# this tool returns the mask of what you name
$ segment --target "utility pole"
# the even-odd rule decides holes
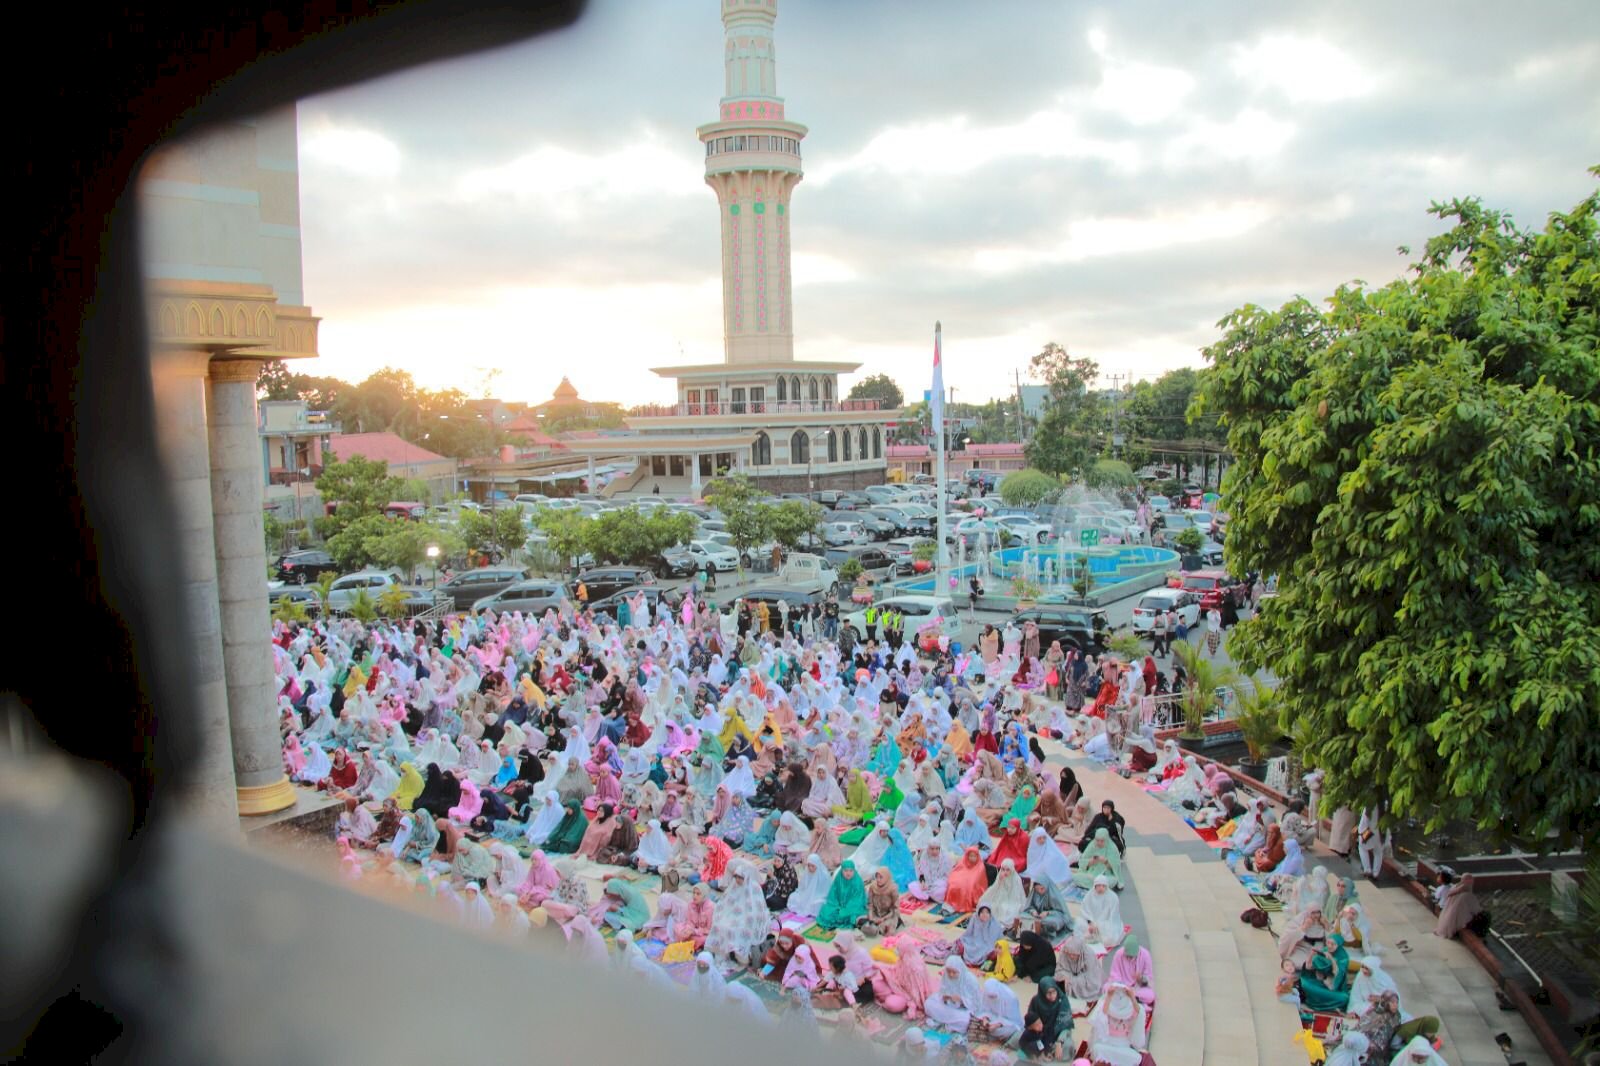
[[[1026,433],[1024,409],[1020,381],[1020,370],[1014,368],[1014,375],[1017,404],[1018,430],[1018,443],[1025,443]]]
[[[1116,440],[1120,402],[1120,382],[1127,379],[1127,375],[1110,375],[1113,390],[1112,405],[1111,450],[1113,455],[1117,455]]]

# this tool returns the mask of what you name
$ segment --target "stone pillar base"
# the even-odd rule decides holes
[[[287,777],[283,775],[277,782],[263,786],[237,788],[238,809],[241,816],[260,815],[272,813],[293,806],[297,800],[297,794]]]

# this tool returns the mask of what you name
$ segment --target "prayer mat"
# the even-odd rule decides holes
[[[688,985],[695,971],[696,967],[693,961],[665,965],[661,968],[676,983],[684,986]]]
[[[1260,909],[1269,913],[1282,912],[1284,908],[1283,902],[1272,895],[1251,893],[1251,897]]]
[[[922,900],[907,896],[902,896],[898,902],[899,910],[904,914],[911,914],[923,909],[929,908],[931,905],[930,901]]]
[[[1166,790],[1166,784],[1157,784],[1141,783],[1139,788],[1148,793],[1164,793]]]
[[[779,924],[781,928],[799,928],[814,922],[814,916],[803,915],[793,912],[783,912],[780,916]]]
[[[1251,874],[1240,874],[1239,878],[1240,882],[1252,896],[1269,894],[1267,887],[1258,876]]]
[[[830,943],[836,935],[836,931],[823,929],[820,925],[814,924],[802,934],[805,939],[821,943]]]
[[[646,957],[652,961],[658,960],[667,946],[665,942],[654,938],[648,938],[636,942]]]
[[[870,834],[871,830],[869,827],[862,826],[847,831],[839,836],[839,842],[844,845],[854,845],[858,844]]]
[[[918,926],[906,926],[900,935],[914,939],[924,944],[945,943],[944,938],[940,936],[936,930]]]
[[[1074,884],[1061,890],[1064,901],[1070,903],[1077,902],[1081,903],[1086,898],[1087,890],[1080,886]]]
[[[959,928],[965,928],[971,916],[970,914],[961,914],[953,914],[939,921],[938,924],[943,925],[953,925]]]

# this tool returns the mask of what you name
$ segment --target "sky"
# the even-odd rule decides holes
[[[796,358],[861,361],[859,374],[888,373],[914,399],[929,385],[933,322],[943,320],[946,383],[961,403],[1007,394],[1045,343],[1055,341],[1129,381],[1197,365],[1222,316],[1245,303],[1275,306],[1297,295],[1319,300],[1353,278],[1379,285],[1405,273],[1401,244],[1417,248],[1443,225],[1426,213],[1430,202],[1474,195],[1532,227],[1590,193],[1600,155],[1600,3],[1560,0],[1519,5],[1468,0],[1322,5],[1218,3],[972,3],[967,0],[780,0],[776,30],[779,87],[790,120],[805,123],[804,176],[791,201]],[[717,207],[694,128],[715,120],[724,79],[717,0],[592,0],[581,22],[562,32],[302,101],[298,110],[305,298],[321,319],[319,372],[356,381],[386,364],[409,370],[421,384],[536,403],[567,375],[585,398],[630,404],[670,401],[672,384],[648,368],[722,360]]]

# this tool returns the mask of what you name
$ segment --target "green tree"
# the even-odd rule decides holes
[[[464,510],[460,514],[456,523],[456,534],[463,549],[482,553],[497,552],[508,560],[526,545],[528,534],[520,508],[515,507],[488,513]]]
[[[901,407],[904,401],[902,390],[888,375],[880,373],[870,375],[855,383],[848,394],[849,400],[877,399],[884,408],[892,409]]]
[[[578,559],[587,554],[595,547],[593,534],[594,522],[580,510],[544,510],[538,514],[535,524],[547,536],[550,549],[567,565],[576,566]]]
[[[1220,690],[1237,688],[1243,678],[1234,667],[1221,664],[1204,654],[1198,645],[1190,641],[1175,641],[1172,646],[1172,653],[1183,666],[1187,679],[1182,701],[1186,723],[1182,734],[1192,739],[1203,735],[1204,716],[1216,709]]]
[[[402,480],[389,476],[387,463],[356,456],[344,461],[330,459],[315,482],[322,500],[338,504],[335,510],[322,524],[324,535],[330,539],[355,521],[380,515],[389,502],[404,498],[397,494],[402,486]]]
[[[377,602],[377,609],[385,618],[398,619],[405,616],[408,610],[409,595],[403,587],[396,585],[390,585],[379,595]]]
[[[900,443],[919,444],[923,443],[924,435],[931,431],[930,414],[927,404],[919,400],[904,407],[903,411],[897,421],[895,429],[891,431],[892,441]]]
[[[294,387],[293,376],[289,371],[287,364],[283,359],[265,361],[261,364],[257,382],[257,390],[258,398],[264,400],[291,400],[299,397]]]
[[[378,617],[378,606],[366,588],[359,588],[349,603],[346,612],[349,616],[363,623],[370,623]]]
[[[762,505],[761,510],[761,520],[767,536],[776,541],[788,551],[796,550],[807,536],[817,534],[820,527],[824,510],[819,504],[803,500],[787,500],[775,505]]]
[[[285,624],[304,623],[309,621],[308,613],[301,602],[289,596],[283,596],[273,605],[272,616],[274,620]]]
[[[1059,479],[1036,469],[1028,468],[1010,473],[1000,481],[999,493],[1003,502],[1010,506],[1026,507],[1049,501],[1059,495],[1062,489]]]
[[[704,499],[722,514],[730,537],[742,560],[749,549],[764,541],[769,535],[765,521],[765,508],[760,501],[764,494],[747,475],[735,474],[713,480],[705,489]]]
[[[313,587],[318,597],[321,615],[325,617],[330,613],[329,606],[332,587],[339,575],[326,571],[321,574]]]
[[[284,544],[285,526],[272,511],[263,511],[263,522],[265,550],[269,560],[276,558],[278,554],[284,550]]]
[[[589,546],[597,561],[626,563],[645,566],[652,565],[664,550],[687,541],[694,535],[699,520],[693,514],[655,509],[655,513],[646,513],[637,508],[627,507],[602,512],[590,520]]]
[[[374,562],[373,549],[389,530],[392,521],[379,514],[367,515],[349,522],[325,540],[325,548],[343,570],[347,572],[366,568]]]
[[[1187,526],[1173,538],[1174,545],[1185,555],[1193,555],[1199,552],[1204,544],[1204,536],[1198,529],[1192,526]]]
[[[1137,483],[1137,479],[1131,466],[1122,460],[1107,458],[1095,459],[1086,471],[1084,477],[1085,484],[1093,488],[1110,489],[1133,488]]]
[[[426,547],[437,542],[439,531],[424,523],[394,519],[380,519],[382,527],[371,535],[364,546],[366,554],[372,564],[387,570],[397,570],[409,580],[426,558]]]
[[[1335,292],[1325,311],[1298,299],[1273,312],[1249,305],[1227,316],[1192,411],[1221,417],[1235,461],[1224,478],[1223,506],[1232,516],[1226,548],[1231,571],[1277,574],[1279,592],[1270,609],[1238,627],[1229,647],[1244,666],[1276,671],[1285,723],[1304,722],[1297,734],[1305,762],[1328,769],[1328,801],[1424,819],[1431,830],[1454,818],[1533,847],[1600,844],[1600,552],[1600,249],[1593,192],[1568,213],[1553,213],[1542,231],[1527,231],[1473,199],[1433,205],[1432,213],[1450,222],[1403,278],[1373,291],[1354,283]]]
[[[1050,389],[1041,418],[1024,451],[1029,465],[1047,473],[1067,475],[1075,479],[1082,477],[1104,442],[1104,402],[1090,387],[1099,374],[1098,366],[1093,360],[1071,356],[1064,347],[1052,342],[1030,361],[1032,374],[1043,379]]]

